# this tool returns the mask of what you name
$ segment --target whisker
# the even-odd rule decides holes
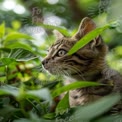
[[[85,77],[84,79],[83,74],[80,70],[80,69],[77,68],[70,65],[64,64],[63,65],[64,67],[68,67],[69,70],[74,72],[78,74],[81,78],[85,80]],[[72,75],[67,75],[70,76]]]

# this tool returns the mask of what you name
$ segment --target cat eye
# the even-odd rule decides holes
[[[59,50],[57,54],[59,55],[57,56],[61,56],[60,57],[65,55],[67,52],[66,50],[62,49],[60,50]]]

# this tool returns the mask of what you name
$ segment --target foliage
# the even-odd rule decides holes
[[[72,36],[76,31],[76,27],[80,21],[83,16],[93,15],[95,22],[100,26],[95,30],[88,34],[83,38],[70,50],[69,54],[72,54],[80,48],[86,44],[93,38],[100,34],[101,34],[106,43],[110,46],[110,51],[107,56],[107,60],[109,65],[113,68],[121,72],[122,72],[122,63],[121,28],[121,18],[117,13],[116,9],[121,5],[117,3],[114,9],[114,4],[109,5],[110,8],[106,11],[103,9],[107,9],[108,6],[104,6],[107,8],[97,8],[100,2],[97,0],[91,1],[93,0],[60,0],[55,4],[49,4],[48,1],[43,0],[29,1],[29,3],[24,0],[19,0],[18,4],[19,4],[26,8],[26,12],[22,15],[8,10],[0,9],[0,64],[0,122],[42,122],[75,122],[109,122],[122,121],[122,115],[115,115],[113,116],[105,114],[108,110],[118,102],[122,97],[118,94],[112,94],[103,98],[99,100],[94,103],[84,106],[80,106],[71,108],[69,105],[69,94],[70,90],[72,90],[83,87],[90,87],[94,86],[105,85],[87,81],[76,82],[66,86],[63,86],[62,80],[62,76],[53,76],[44,71],[42,67],[41,61],[46,54],[46,50],[48,46],[55,40],[52,34],[52,30],[56,29],[66,36]],[[43,18],[46,22],[46,16],[48,20],[51,15],[60,18],[62,24],[58,24],[57,20],[50,24],[42,22]],[[43,32],[43,28],[45,33],[39,37],[39,41],[34,35],[38,35],[38,34]],[[66,93],[61,101],[59,97],[62,93]],[[41,12],[35,13],[38,11],[33,11],[36,6],[36,10],[41,10]],[[34,17],[39,17],[33,22]],[[41,30],[36,30],[38,25]],[[1,0],[0,3],[2,4],[5,0]],[[116,23],[112,23],[111,25],[111,21],[116,21]],[[90,10],[89,7],[95,8]],[[44,43],[41,42],[44,38]],[[118,3],[122,2],[118,0]],[[78,10],[75,12],[73,11]]]
[[[1,81],[0,96],[1,96],[0,100],[1,112],[0,117],[1,121],[5,122],[8,121],[13,121],[17,122],[22,121],[28,122],[35,121],[39,122],[43,121],[47,122],[60,121],[78,121],[78,122],[82,120],[88,121],[92,120],[101,115],[110,108],[114,105],[120,100],[120,96],[116,94],[117,95],[111,95],[104,98],[97,102],[84,107],[80,106],[79,108],[70,108],[69,103],[69,94],[67,93],[63,99],[59,102],[55,110],[56,111],[51,112],[51,106],[54,104],[52,100],[62,93],[70,90],[83,87],[94,86],[103,85],[98,83],[90,82],[76,82],[66,86],[64,86],[60,88],[61,84],[61,81],[56,81],[56,79],[55,78],[53,82],[48,80],[47,84],[44,80],[35,77],[42,73],[40,72],[42,71],[38,72],[37,68],[41,68],[41,66],[37,66],[33,65],[32,67],[28,66],[27,68],[27,63],[37,64],[41,65],[39,57],[41,54],[39,51],[35,50],[30,46],[34,45],[31,41],[32,37],[29,36],[25,34],[18,32],[5,32],[7,31],[4,23],[0,25],[1,29],[1,44],[0,73]],[[28,45],[23,41],[26,40],[31,42],[32,45]],[[87,113],[91,111],[91,113],[88,118]],[[103,118],[99,118],[98,121],[99,121]],[[14,43],[10,43],[8,42],[13,42],[14,40]],[[107,120],[104,117],[105,121]],[[7,118],[6,114],[8,114]],[[89,35],[85,36],[88,37]]]

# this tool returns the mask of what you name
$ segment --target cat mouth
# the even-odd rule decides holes
[[[48,66],[42,65],[42,68],[46,70],[50,69],[49,68]]]
[[[60,74],[58,69],[54,68],[46,67],[44,67],[50,74],[55,75],[56,75]]]
[[[54,75],[63,75],[68,76],[73,74],[74,75],[78,73],[75,73],[71,72],[71,69],[70,71],[68,67],[60,67],[60,65],[54,65],[53,67],[48,66],[44,66],[42,67],[46,70],[51,74]]]

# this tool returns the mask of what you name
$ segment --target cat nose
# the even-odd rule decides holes
[[[46,65],[48,63],[48,59],[44,59],[42,62],[43,65]]]

